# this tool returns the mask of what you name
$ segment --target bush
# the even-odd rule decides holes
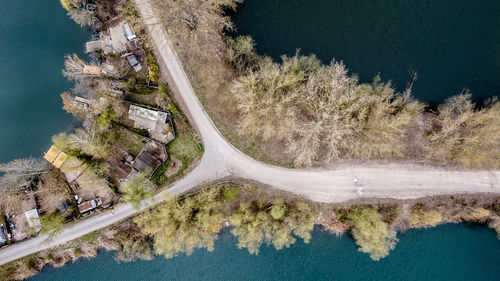
[[[465,221],[479,222],[479,223],[483,222],[489,218],[491,214],[489,210],[480,207],[478,208],[467,208],[463,211],[460,213],[460,217]]]
[[[223,195],[225,200],[226,199],[227,201],[231,201],[231,202],[236,200],[238,196],[239,190],[237,187],[225,187]]]
[[[159,85],[158,89],[159,93],[160,94],[166,97],[169,97],[168,92],[168,85]]]
[[[149,66],[149,71],[151,82],[155,82],[158,81],[160,72],[159,69],[159,67],[154,57],[151,53],[148,53],[146,57],[146,61]]]
[[[120,188],[120,190],[123,194],[123,198],[128,202],[130,202],[135,209],[139,209],[140,203],[144,200],[153,196],[156,188],[155,184],[149,179],[150,174],[152,170],[148,169],[130,178],[129,178],[124,182]]]
[[[168,258],[176,257],[180,252],[189,255],[197,248],[203,248],[212,251],[214,247],[214,242],[221,227],[223,218],[220,211],[221,203],[219,189],[212,188],[181,200],[173,197],[169,198],[161,205],[135,218],[134,221],[146,235],[154,236],[154,247],[157,254],[161,254]]]
[[[75,248],[77,249],[74,249],[73,253],[75,257],[76,257],[80,256],[82,252],[80,248]]]
[[[112,122],[112,121],[116,121],[118,119],[117,115],[113,109],[113,108],[109,107],[111,108],[106,109],[99,117],[96,122],[100,129],[105,130],[103,129],[107,129],[111,126]]]
[[[422,207],[422,205],[415,205],[412,211],[410,221],[410,225],[415,226],[427,227],[431,227],[435,226],[441,222],[442,220],[442,215],[437,210],[433,209],[431,209],[427,210]]]
[[[259,201],[255,201],[250,204],[246,203],[241,203],[238,209],[231,215],[231,222],[235,227],[230,231],[233,235],[238,237],[238,248],[246,248],[252,254],[258,254],[260,246],[264,243],[273,245],[278,250],[288,247],[296,242],[295,237],[302,238],[307,244],[311,236],[310,232],[313,229],[315,213],[313,209],[306,203],[298,201],[291,204],[286,204],[281,200],[276,200],[273,205],[269,206]]]
[[[389,228],[387,223],[383,222],[380,214],[374,209],[370,207],[357,207],[348,212],[347,218],[352,224],[351,233],[356,242],[361,252],[368,253],[373,260],[378,260],[387,256],[391,250],[395,247],[397,240],[395,231]]]
[[[496,218],[489,222],[488,226],[496,231],[498,236],[498,239],[500,239],[500,217],[496,217]]]
[[[148,237],[131,238],[129,235],[124,236],[122,234],[119,239],[120,245],[119,249],[115,254],[115,260],[120,261],[126,262],[130,262],[134,261],[138,259],[143,260],[153,260],[154,256],[153,240]],[[117,237],[115,234],[115,241],[117,241]]]
[[[53,235],[59,231],[63,227],[65,220],[58,212],[51,212],[53,213],[46,214],[41,216],[40,218],[41,226],[42,224],[41,234],[46,234]]]
[[[68,11],[71,9],[70,4],[70,0],[60,0],[60,2],[64,9]]]
[[[148,130],[146,129],[134,128],[130,128],[130,130],[136,133],[146,137],[150,137],[150,134]]]
[[[99,231],[95,231],[90,233],[89,233],[85,235],[81,238],[82,240],[83,241],[91,244],[95,244],[100,236],[100,232]]]
[[[167,105],[167,109],[173,114],[179,114],[180,112],[177,108],[173,103],[170,103]]]

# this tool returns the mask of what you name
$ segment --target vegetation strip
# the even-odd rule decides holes
[[[91,233],[56,249],[51,249],[2,266],[3,280],[22,279],[41,270],[47,265],[61,266],[68,261],[83,257],[96,256],[98,248],[115,250],[115,260],[129,262],[137,259],[152,260],[156,254],[171,258],[181,254],[189,255],[196,249],[213,250],[214,243],[223,227],[229,227],[231,233],[238,238],[237,247],[245,249],[251,254],[258,254],[260,247],[264,244],[272,245],[278,250],[293,245],[299,237],[308,244],[314,225],[339,236],[348,231],[362,252],[369,254],[372,259],[377,260],[386,257],[397,244],[397,231],[404,231],[411,228],[433,227],[441,223],[452,222],[464,222],[487,223],[500,234],[500,199],[479,195],[472,196],[462,195],[456,197],[442,196],[411,200],[384,202],[370,205],[344,204],[321,204],[287,193],[254,183],[240,180],[230,180],[198,187],[196,191],[183,196],[171,197],[163,203],[143,212],[135,217],[118,225],[96,232]]]

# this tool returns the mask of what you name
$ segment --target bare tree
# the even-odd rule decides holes
[[[88,1],[86,0],[61,0],[62,6],[68,11],[68,15],[77,23],[83,27],[86,26],[95,27],[98,22],[96,17],[94,11],[88,11],[85,7]]]
[[[0,188],[5,189],[10,189],[15,188],[27,182],[32,180],[38,176],[46,170],[48,166],[48,164],[45,160],[41,159],[31,158],[27,158],[23,159],[17,159],[10,162],[4,164],[0,164],[0,173],[3,173],[2,177],[0,177]]]
[[[260,68],[241,77],[233,84],[232,93],[237,100],[238,108],[242,115],[239,134],[256,138],[286,140],[288,153],[294,158],[297,166],[309,166],[318,160],[330,163],[343,158],[397,158],[404,157],[406,131],[413,120],[418,117],[423,109],[423,105],[413,100],[408,92],[402,95],[396,94],[390,83],[382,83],[377,76],[372,84],[359,84],[357,77],[349,75],[345,66],[341,63],[333,61],[330,65],[324,66],[314,57],[302,57],[297,55],[291,58],[284,57],[281,64],[268,61],[260,62]]]
[[[440,129],[429,136],[431,143],[427,155],[430,158],[443,162],[452,162],[475,168],[500,168],[500,103],[497,99],[490,100],[482,109],[476,109],[474,105],[471,101],[471,94],[467,91],[466,93],[449,98],[444,104],[439,107],[439,113],[438,117]]]
[[[92,77],[96,77],[101,75],[101,69],[99,66],[95,66],[87,64],[82,60],[75,54],[70,55],[66,55],[64,63],[65,67],[62,72],[64,76],[71,80],[78,80]]]
[[[68,79],[77,80],[81,78],[88,76],[84,74],[84,69],[85,63],[75,54],[71,55],[66,55],[65,57],[65,61],[64,63],[65,67],[62,72],[64,76],[68,78]]]
[[[93,156],[97,158],[102,158],[108,155],[109,153],[110,144],[113,138],[113,134],[98,131],[97,127],[93,125],[88,131],[83,129],[76,129],[74,134],[69,134],[62,133],[55,136],[52,139],[55,145],[61,149],[66,151],[74,149]]]

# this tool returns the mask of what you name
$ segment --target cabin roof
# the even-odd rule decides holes
[[[56,158],[61,151],[54,145],[52,145],[48,151],[44,154],[44,157],[48,162],[53,163]]]
[[[100,40],[95,40],[97,41],[92,41],[86,42],[86,51],[87,53],[101,51],[103,48],[103,42]]]
[[[137,37],[131,29],[130,25],[128,23],[124,23],[126,24],[123,24],[123,27],[125,35],[128,40],[132,40],[136,38],[137,38]]]
[[[79,212],[82,213],[89,211],[96,208],[97,206],[97,204],[95,200],[93,199],[88,201],[87,201],[79,205],[78,206]]]
[[[54,145],[52,145],[50,149],[44,154],[44,158],[54,166],[57,168],[60,168],[64,162],[68,159],[68,155],[64,152],[60,150]]]
[[[37,209],[32,209],[30,210],[25,212],[25,215],[27,219],[27,221],[30,227],[34,228],[36,231],[40,231],[41,229],[41,225]]]
[[[56,159],[55,160],[52,164],[54,166],[59,169],[68,158],[68,155],[64,152],[60,152]]]
[[[116,175],[122,179],[123,179],[127,178],[130,173],[132,169],[132,168],[129,164],[123,163],[125,162],[120,161],[115,167],[113,170]]]
[[[139,172],[141,172],[149,168],[149,169],[154,170],[161,164],[161,161],[156,158],[149,152],[141,152],[136,158],[133,163],[132,167]]]

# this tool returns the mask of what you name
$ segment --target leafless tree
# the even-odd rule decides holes
[[[38,176],[46,170],[48,166],[48,164],[45,160],[41,159],[33,158],[27,158],[23,159],[17,159],[10,162],[4,164],[0,164],[0,173],[4,173],[0,178],[0,188],[5,189],[11,189],[19,187],[20,185],[32,180]]]
[[[98,21],[94,11],[87,10],[85,6],[88,2],[87,0],[62,0],[61,3],[66,10],[68,11],[68,15],[77,23],[83,27],[85,26],[96,27],[96,24],[98,24]]]
[[[62,72],[64,76],[71,80],[77,80],[88,76],[88,75],[84,73],[84,69],[85,63],[75,54],[71,54],[73,55],[66,55],[65,57],[65,61],[64,63],[65,67]]]
[[[468,91],[464,93],[447,99],[445,103],[439,107],[439,113],[438,117],[440,129],[437,130],[429,136],[431,143],[427,153],[428,157],[444,162],[452,162],[475,168],[500,168],[500,103],[497,99],[490,100],[482,109],[476,109],[475,106],[471,101],[471,95]]]

